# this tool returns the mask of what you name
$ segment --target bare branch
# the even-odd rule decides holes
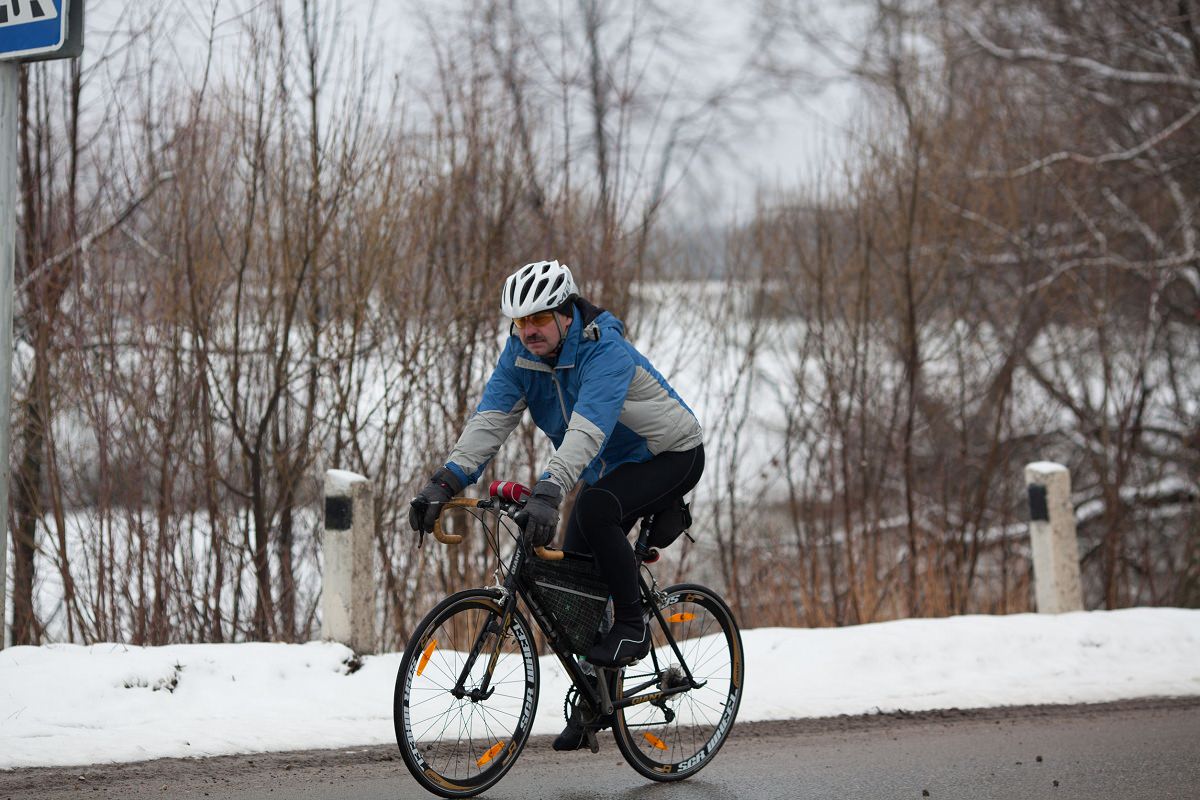
[[[169,172],[158,177],[144,193],[129,204],[107,224],[72,243],[67,249],[56,254],[43,262],[27,274],[18,287],[18,291],[24,291],[28,285],[37,280],[44,273],[64,263],[77,253],[87,251],[92,244],[123,225],[162,185],[174,179],[174,174]]]
[[[960,28],[981,48],[996,58],[1013,63],[1032,62],[1071,67],[1090,73],[1099,79],[1139,85],[1160,86],[1176,86],[1200,92],[1200,80],[1183,75],[1169,73],[1126,70],[1112,67],[1090,58],[1053,52],[1039,48],[1004,48],[982,34],[976,26],[961,18],[956,21]]]
[[[1200,113],[1200,104],[1197,104],[1172,123],[1152,136],[1133,147],[1119,152],[1108,153],[1098,156],[1089,156],[1069,151],[1061,151],[1044,157],[1013,170],[976,171],[969,174],[976,179],[1013,179],[1025,176],[1064,161],[1068,161],[1087,166],[1097,166],[1109,163],[1134,161],[1184,128]]]

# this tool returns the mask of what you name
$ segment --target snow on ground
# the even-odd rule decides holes
[[[15,647],[0,651],[0,768],[119,762],[149,759],[378,744],[394,741],[391,717],[392,692],[400,654],[369,656],[360,670],[348,675],[349,649],[333,643],[285,644],[248,643],[141,648],[122,645]],[[744,721],[895,711],[1033,704],[1101,702],[1142,697],[1200,695],[1200,610],[1129,609],[1056,615],[973,616],[899,621],[834,629],[763,628],[745,631],[746,689],[739,716]],[[561,728],[566,677],[551,657],[541,661],[542,689],[534,734],[555,733]]]

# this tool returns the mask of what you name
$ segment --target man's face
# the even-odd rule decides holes
[[[542,357],[554,352],[561,341],[560,324],[564,334],[573,320],[555,312],[542,312],[515,321],[518,334],[523,345],[536,356]]]

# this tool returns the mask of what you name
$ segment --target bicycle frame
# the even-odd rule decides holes
[[[555,560],[562,558],[561,552],[542,548],[532,549],[521,539],[505,569],[507,577],[499,587],[502,612],[500,630],[506,630],[519,600],[523,600],[554,654],[567,672],[577,690],[597,716],[644,703],[661,701],[671,696],[703,687],[706,683],[696,681],[656,601],[657,589],[648,583],[639,571],[639,588],[643,599],[654,615],[686,678],[686,682],[645,694],[639,693],[658,684],[654,678],[632,689],[631,694],[618,700],[610,697],[607,674],[615,670],[596,667],[599,679],[593,685],[577,660],[564,644],[566,636],[554,618],[542,606],[521,572],[527,558],[540,557]],[[464,682],[483,651],[488,634],[500,632],[484,629],[478,634],[452,691],[457,698],[484,699],[492,694],[489,685],[499,658],[502,639],[497,635],[488,657],[489,663],[479,686],[469,692],[464,689]],[[455,505],[480,508],[499,515],[511,515],[512,505],[493,498],[492,500],[452,500]],[[635,550],[639,568],[650,551],[647,544],[649,525],[643,520]],[[440,542],[457,543],[462,537],[446,534],[436,527],[434,533]],[[660,670],[657,653],[652,650],[650,654],[656,676]]]

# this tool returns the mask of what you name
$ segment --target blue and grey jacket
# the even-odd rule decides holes
[[[515,334],[511,335],[487,384],[482,399],[445,464],[467,485],[475,482],[528,408],[536,425],[551,439],[556,449],[541,477],[559,484],[565,493],[579,480],[592,484],[621,464],[645,462],[660,452],[688,450],[702,444],[702,429],[693,413],[646,357],[624,338],[624,325],[614,315],[578,300],[561,351],[553,365],[532,354]]]

